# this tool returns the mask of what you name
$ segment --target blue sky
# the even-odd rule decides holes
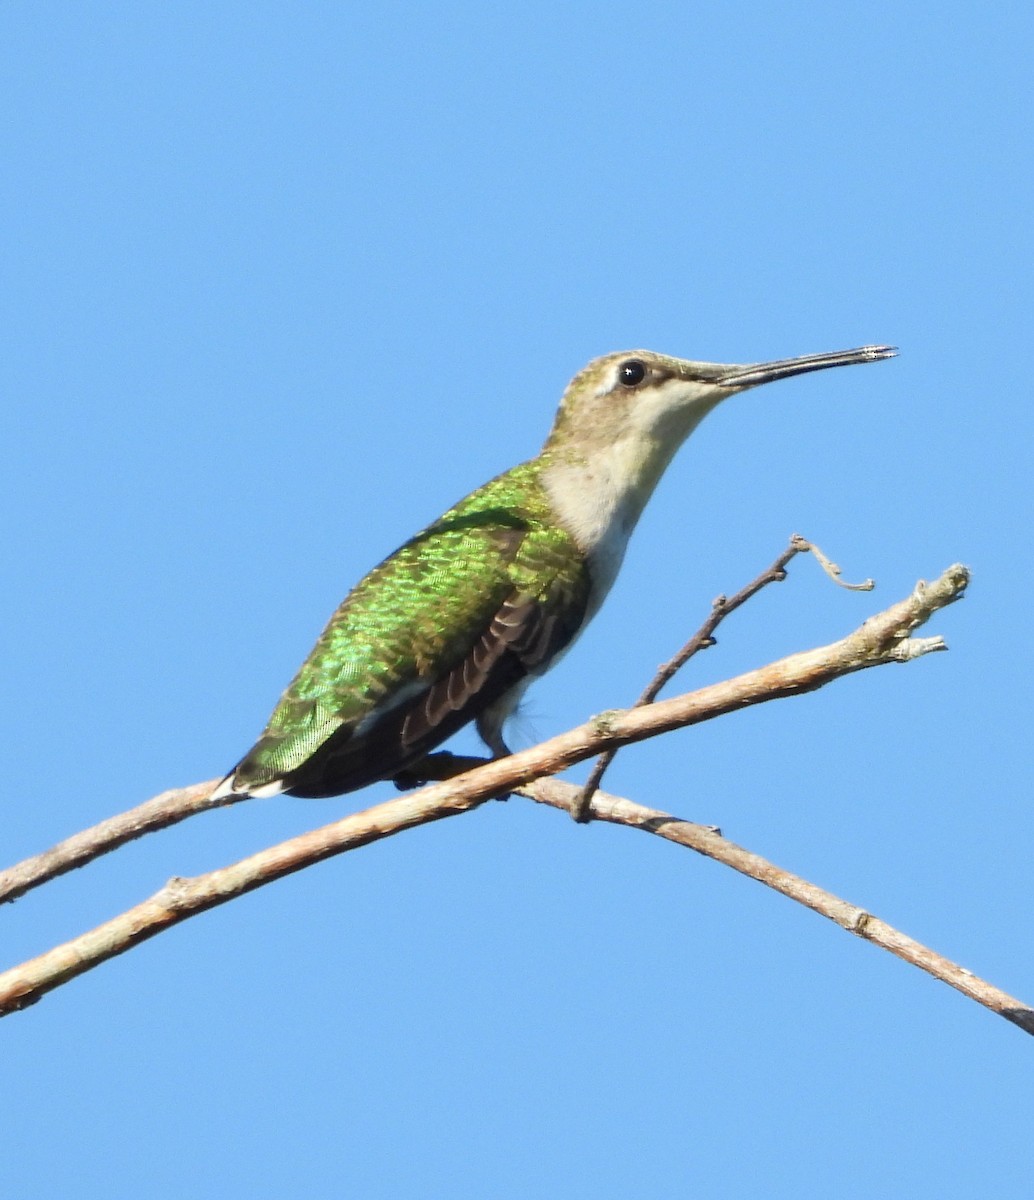
[[[608,776],[610,789],[703,822],[877,914],[1022,998],[1033,1001],[1029,653],[1031,190],[1028,6],[689,6],[647,2],[634,6],[151,4],[9,4],[0,18],[0,270],[4,672],[9,702],[0,843],[7,863],[167,788],[224,772],[248,746],[333,606],[368,567],[475,485],[538,449],[567,378],[597,353],[640,346],[688,357],[741,362],[889,340],[902,348],[896,362],[795,380],[739,397],[710,418],[676,459],[636,534],[618,585],[579,648],[531,692],[515,741],[523,745],[630,700],[708,611],[802,532],[878,592],[858,597],[831,587],[808,560],[729,623],[684,683],[709,681],[837,636],[959,558],[974,568],[971,594],[934,623],[953,649],[626,751]],[[6,1097],[0,1159],[10,1195],[139,1196],[793,1196],[1030,1195],[1031,1044],[1017,1029],[770,892],[658,840],[588,827],[515,799],[338,859],[198,918],[82,978],[0,1025]],[[177,875],[201,873],[392,792],[382,787],[335,801],[255,801],[144,840],[0,912],[6,966],[113,915]]]

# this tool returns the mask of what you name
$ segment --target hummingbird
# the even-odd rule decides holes
[[[642,350],[613,353],[594,359],[573,378],[563,396],[551,430],[539,455],[506,471],[467,496],[372,569],[343,600],[275,708],[260,738],[217,788],[212,798],[234,795],[324,797],[346,793],[382,779],[411,779],[426,754],[472,720],[494,757],[507,755],[502,729],[528,685],[557,662],[595,615],[618,573],[630,535],[673,455],[707,415],[728,396],[793,375],[894,357],[895,347],[878,345],[746,365],[691,361]]]

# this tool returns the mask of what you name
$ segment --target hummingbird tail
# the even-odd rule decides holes
[[[236,799],[255,798],[267,798],[281,794],[285,788],[284,782],[279,780],[256,787],[240,786],[236,785],[237,766],[217,785],[211,795],[210,802],[219,801],[229,797]]]

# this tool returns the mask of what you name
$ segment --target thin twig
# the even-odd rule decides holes
[[[871,591],[876,587],[875,582],[871,577],[861,582],[853,584],[845,581],[841,578],[841,569],[838,564],[829,559],[817,545],[802,538],[798,535],[793,535],[794,539],[802,543],[802,548],[810,551],[833,582],[846,590],[857,591]]]
[[[105,820],[62,841],[43,853],[28,858],[0,872],[0,904],[16,899],[33,889],[148,833],[169,827],[198,813],[237,802],[248,797],[231,795],[212,802],[210,795],[220,780],[216,779],[186,787],[169,790],[125,812]]]
[[[28,858],[0,872],[0,904],[15,900],[37,887],[149,833],[169,827],[198,813],[239,802],[247,796],[227,795],[214,802],[210,797],[217,780],[165,792],[128,811],[105,820],[58,843],[46,851]],[[637,706],[652,702],[660,690],[694,653],[712,643],[714,630],[724,617],[737,608],[769,582],[785,578],[785,567],[796,554],[816,548],[795,534],[788,548],[765,572],[730,599],[717,597],[710,619],[679,654],[661,668],[651,685],[636,702]],[[613,757],[611,753],[600,757],[584,793],[590,798]],[[821,561],[828,563],[824,555],[819,555]]]
[[[834,644],[793,655],[733,679],[639,709],[601,714],[587,723],[531,749],[486,764],[459,777],[368,809],[191,880],[174,879],[151,899],[51,951],[0,974],[0,1016],[26,1006],[59,985],[185,919],[309,865],[412,826],[452,816],[545,775],[552,774],[605,749],[637,741],[768,700],[814,690],[846,674],[890,662],[903,662],[946,647],[940,637],[914,638],[909,635],[939,609],[961,597],[969,581],[968,571],[956,564],[931,585],[919,584],[911,595],[865,622],[860,628]]]
[[[683,845],[758,881],[835,922],[840,927],[918,967],[1021,1028],[1029,1034],[1034,1034],[1034,1009],[947,958],[906,935],[870,913],[732,843],[705,826],[698,825],[600,791],[593,799],[593,818],[638,828]],[[516,790],[534,800],[570,812],[580,800],[581,790],[575,785],[552,779],[543,779]]]
[[[768,568],[731,597],[720,595],[713,601],[711,612],[700,628],[673,658],[661,666],[632,707],[641,707],[653,703],[662,689],[687,662],[700,651],[715,645],[714,633],[723,620],[769,584],[786,580],[788,563],[799,553],[811,552],[829,577],[840,586],[850,590],[871,590],[876,584],[870,579],[858,584],[850,584],[840,579],[840,569],[815,544],[797,534],[793,534],[789,545]],[[590,819],[592,797],[617,754],[615,749],[606,751],[598,757],[581,792],[580,801],[570,810],[575,822],[584,823]]]

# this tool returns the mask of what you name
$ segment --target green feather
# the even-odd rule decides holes
[[[260,740],[236,769],[235,788],[251,790],[282,779],[291,791],[291,776],[319,776],[321,751],[330,743],[341,761],[333,771],[335,792],[392,775],[499,697],[490,670],[466,700],[462,712],[422,738],[418,747],[387,746],[377,731],[389,716],[397,736],[405,717],[435,685],[467,665],[467,676],[477,675],[469,660],[504,606],[536,618],[544,643],[529,655],[531,668],[544,667],[576,634],[586,610],[590,583],[584,559],[570,536],[556,525],[535,463],[524,463],[482,486],[374,568],[343,601],[277,706]],[[517,670],[512,656],[507,662],[507,679]],[[371,774],[370,757],[375,747],[378,759]],[[298,779],[300,792],[313,787]],[[525,668],[507,686],[529,673]]]

